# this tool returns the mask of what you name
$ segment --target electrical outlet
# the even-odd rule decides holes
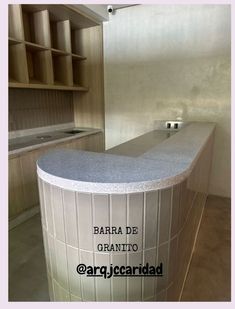
[[[181,129],[182,125],[183,127],[183,122],[181,121],[166,121],[165,124],[165,128],[169,130],[177,130]]]

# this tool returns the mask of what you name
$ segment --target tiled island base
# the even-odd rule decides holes
[[[178,183],[164,188],[148,191],[122,194],[118,193],[100,193],[80,192],[76,190],[70,190],[51,184],[39,176],[39,185],[44,244],[51,301],[179,301],[190,260],[196,236],[207,195],[208,180],[210,168],[213,134],[211,135],[198,154],[188,175]],[[117,266],[136,266],[147,264],[157,266],[162,263],[163,276],[155,277],[140,276],[132,277],[114,277],[108,278],[98,277],[89,277],[77,273],[77,265],[82,264],[94,266],[105,266],[109,269],[110,265]],[[138,234],[94,234],[94,226],[101,227],[121,227],[123,232],[127,227],[138,227]],[[99,251],[99,244],[108,249],[111,244],[134,244],[138,246],[138,251]]]

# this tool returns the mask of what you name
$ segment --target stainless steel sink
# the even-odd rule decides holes
[[[39,135],[41,136],[37,136],[36,138],[41,139],[49,139],[53,137],[50,135]]]
[[[74,130],[64,131],[64,133],[69,134],[77,134],[85,132],[85,130],[84,130],[72,129]]]

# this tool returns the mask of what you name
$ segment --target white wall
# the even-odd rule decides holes
[[[104,24],[105,91],[106,133],[106,147],[109,148],[151,130],[155,119],[175,119],[180,116],[185,120],[213,121],[217,123],[212,172],[210,187],[210,193],[223,196],[230,196],[230,54],[230,5],[141,5],[120,10],[114,15],[110,17],[110,21]]]

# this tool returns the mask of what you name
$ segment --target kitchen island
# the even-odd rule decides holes
[[[181,293],[191,256],[208,190],[215,124],[193,122],[174,134],[168,131],[152,131],[107,151],[103,153],[69,150],[56,150],[43,155],[37,162],[37,167],[45,253],[47,267],[50,297],[52,301],[168,301],[180,299]],[[149,273],[149,267],[153,267],[156,272]],[[144,266],[148,268],[147,274],[142,272]],[[80,271],[81,263],[85,268],[84,273]],[[114,266],[118,273],[113,273]]]

